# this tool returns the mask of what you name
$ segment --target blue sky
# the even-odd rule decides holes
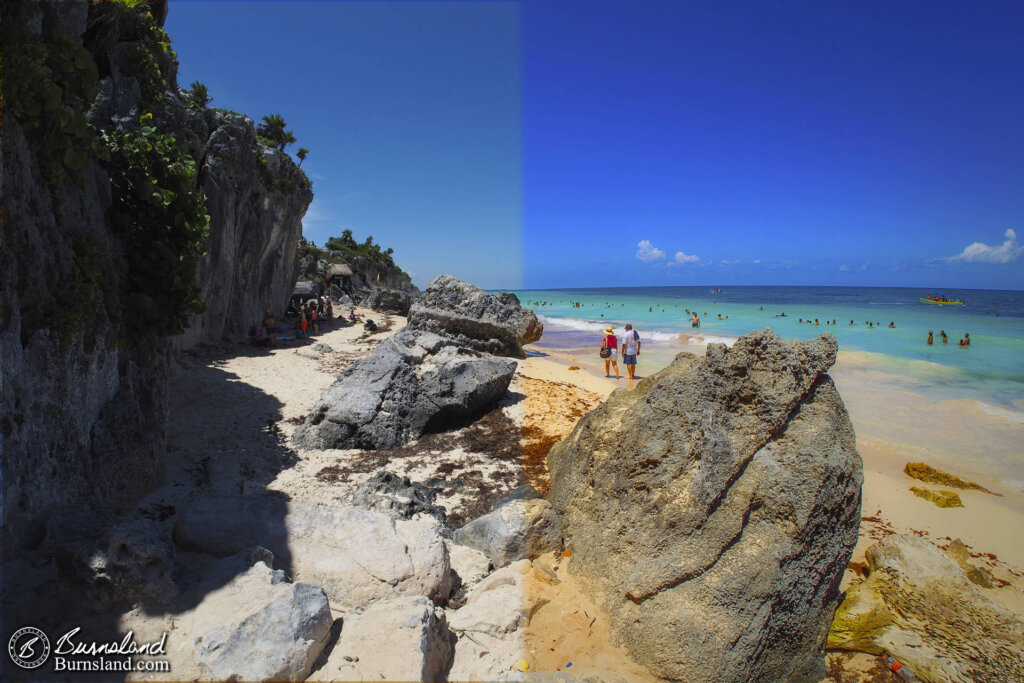
[[[696,284],[788,284],[1024,288],[1024,50],[1024,5],[1019,3],[621,2],[509,1],[499,2],[172,2],[167,27],[179,52],[181,84],[199,80],[208,85],[217,105],[259,116],[280,111],[310,154],[305,164],[317,195],[303,229],[317,243],[347,227],[394,249],[397,260],[421,286],[438,272],[450,272],[489,288]]]

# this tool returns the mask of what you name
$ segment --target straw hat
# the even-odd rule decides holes
[[[609,326],[610,327],[606,327],[604,331],[607,334],[614,334],[614,332],[613,328]]]

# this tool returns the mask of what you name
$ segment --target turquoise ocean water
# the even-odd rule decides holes
[[[676,352],[715,341],[729,343],[741,334],[769,326],[784,338],[809,339],[828,331],[837,337],[841,351],[866,352],[877,369],[899,375],[921,392],[937,399],[970,398],[1020,411],[1024,410],[1024,291],[947,290],[943,293],[966,302],[965,306],[934,306],[918,301],[935,290],[904,288],[722,286],[717,292],[710,287],[664,287],[537,290],[514,291],[524,304],[544,319],[545,333],[537,348],[576,353],[597,352],[605,325],[611,324],[621,336],[625,322],[632,323],[663,365]],[[692,329],[686,309],[699,313],[702,327]],[[973,343],[961,349],[956,342],[968,332]],[[928,330],[934,331],[934,345],[926,345]],[[942,345],[939,332],[945,330],[950,343]]]

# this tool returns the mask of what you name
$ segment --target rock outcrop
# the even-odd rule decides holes
[[[211,222],[206,254],[200,261],[197,280],[206,309],[203,313],[192,317],[188,328],[176,341],[179,348],[189,348],[204,342],[235,341],[244,337],[251,323],[261,322],[267,309],[280,320],[284,314],[298,275],[297,245],[301,235],[302,219],[314,196],[305,177],[287,154],[259,144],[253,119],[237,114],[207,109],[200,112],[184,108],[183,126],[196,134],[201,144],[196,157],[202,160],[198,179],[206,195]]]
[[[443,337],[430,333],[404,330],[380,344],[370,355],[351,364],[323,394],[306,420],[295,433],[293,441],[305,448],[395,448],[417,438],[429,428],[442,428],[453,421],[469,418],[482,413],[505,394],[517,363],[453,345]]]
[[[408,325],[412,328],[431,332],[448,337],[461,346],[495,354],[524,357],[523,345],[539,340],[544,328],[531,309],[522,308],[517,297],[511,293],[490,294],[479,288],[449,275],[439,275],[429,284],[422,297],[416,300],[410,309]]]
[[[411,481],[408,477],[397,475],[385,469],[380,469],[368,479],[339,497],[339,501],[342,505],[382,512],[397,519],[408,520],[426,516],[436,520],[441,525],[446,524],[446,512],[443,506],[435,504],[437,492],[420,483]]]
[[[451,576],[447,550],[435,523],[397,520],[380,512],[302,502],[290,502],[270,497],[210,498],[195,500],[178,519],[173,530],[179,547],[221,557],[236,554],[256,544],[269,549],[295,579],[323,587],[334,606],[341,608],[363,607],[375,601],[398,595],[423,595],[440,603],[446,601],[451,591]]]
[[[307,180],[284,153],[258,145],[252,120],[227,112],[185,105],[176,83],[177,64],[161,29],[167,3],[93,3],[44,0],[5,6],[3,20],[6,103],[3,136],[3,227],[0,242],[4,306],[0,342],[4,515],[6,539],[26,548],[39,544],[47,512],[57,506],[84,503],[126,512],[161,481],[166,443],[167,383],[171,350],[240,333],[266,308],[283,309],[294,281],[300,220],[312,197]],[[144,118],[162,139],[183,143],[197,169],[190,182],[203,191],[211,220],[205,255],[200,259],[196,281],[208,308],[176,342],[165,328],[144,339],[130,339],[125,330],[140,320],[137,264],[145,262],[145,281],[172,288],[181,257],[175,242],[141,255],[110,216],[123,200],[108,161],[96,155],[104,131],[117,134],[141,130]],[[159,199],[172,204],[185,194],[172,191]],[[154,170],[136,162],[134,169],[144,174]],[[171,317],[162,309],[156,318]]]
[[[374,287],[361,303],[362,306],[376,311],[403,316],[408,316],[413,300],[413,295],[407,291]]]
[[[830,334],[808,342],[782,342],[771,330],[765,330],[742,336],[730,350],[720,344],[709,345],[705,359],[681,353],[669,367],[642,381],[632,393],[620,390],[578,423],[572,434],[552,448],[548,460],[552,483],[549,497],[561,517],[566,546],[572,553],[572,570],[586,575],[602,595],[614,628],[635,659],[663,678],[692,681],[771,681],[818,680],[823,673],[823,650],[843,573],[857,539],[863,471],[849,417],[827,370],[836,359],[837,343]]]
[[[118,518],[101,510],[95,511],[83,506],[59,507],[50,516],[42,549],[56,558],[61,580],[63,594],[93,611],[142,602],[150,604],[167,604],[178,596],[178,588],[173,579],[176,568],[175,552],[168,535],[152,521],[144,518]]]
[[[952,558],[924,539],[915,536],[891,535],[868,548],[866,555],[869,573],[866,580],[847,589],[845,600],[836,614],[828,642],[830,648],[854,650],[874,654],[891,654],[911,669],[923,681],[959,683],[984,683],[1024,679],[1024,616],[995,603],[977,583],[983,582],[984,575],[966,573],[954,545]]]

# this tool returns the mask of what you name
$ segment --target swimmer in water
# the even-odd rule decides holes
[[[933,345],[933,332],[930,330],[928,333],[928,337],[926,343],[928,345]]]

